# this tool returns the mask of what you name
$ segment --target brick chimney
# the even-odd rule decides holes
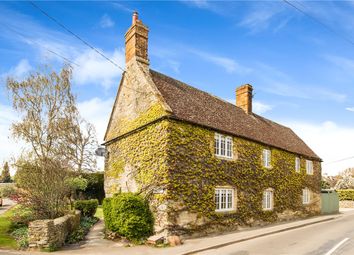
[[[148,33],[149,31],[147,27],[139,20],[137,12],[133,12],[132,25],[128,30],[125,35],[125,44],[126,48],[125,50],[126,62],[126,66],[130,60],[135,59],[140,62],[149,65],[148,52]]]
[[[246,84],[242,86],[241,86],[236,89],[236,106],[237,106],[243,109],[247,114],[251,114],[252,112],[252,93],[253,89],[251,85],[250,84]]]

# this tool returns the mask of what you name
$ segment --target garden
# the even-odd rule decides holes
[[[39,250],[48,251],[52,251],[57,249],[62,245],[67,245],[77,243],[83,240],[90,229],[99,219],[103,220],[103,215],[102,208],[99,204],[99,200],[102,202],[104,196],[103,189],[103,173],[92,173],[84,175],[87,179],[79,177],[68,179],[67,208],[63,213],[65,215],[73,214],[76,210],[80,211],[80,219],[78,224],[71,232],[67,234],[62,244],[52,244],[47,247],[43,246]],[[22,203],[21,189],[13,185],[9,185],[0,188],[0,193],[1,197],[5,202],[4,207],[7,201],[13,201],[13,205],[0,215],[0,248],[7,249],[15,249],[28,250],[30,243],[30,238],[31,234],[29,230],[29,225],[34,221],[39,219],[38,214],[34,213],[31,208]]]

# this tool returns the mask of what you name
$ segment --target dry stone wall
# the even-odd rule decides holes
[[[59,218],[47,220],[37,220],[29,223],[29,247],[32,249],[53,248],[57,248],[63,245],[68,234],[75,230],[79,226],[80,222],[80,211],[76,211],[72,214],[69,214]]]

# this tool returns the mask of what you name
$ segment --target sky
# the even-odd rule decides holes
[[[295,8],[284,1],[237,1],[229,2],[196,0],[192,1],[98,2],[93,1],[61,2],[35,2],[39,7],[124,69],[124,35],[131,24],[132,12],[137,9],[140,18],[149,28],[149,55],[151,68],[234,103],[236,87],[248,83],[254,87],[254,112],[293,129],[323,160],[323,174],[333,175],[354,165],[354,14],[354,2],[338,1],[291,1]],[[98,140],[102,142],[121,75],[121,70],[105,59],[50,19],[28,2],[12,2],[0,2],[0,164],[20,154],[23,144],[11,138],[11,123],[18,120],[18,114],[13,110],[5,86],[7,76],[23,79],[31,72],[46,64],[59,71],[67,60],[73,63],[73,91],[76,95],[81,115],[96,126]],[[102,168],[102,159],[98,162]]]

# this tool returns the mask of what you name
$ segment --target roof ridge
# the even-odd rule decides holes
[[[233,106],[234,107],[238,110],[244,112],[241,108],[234,104],[230,102],[212,94],[208,92],[204,91],[186,83],[174,78],[162,73],[152,69],[149,70],[159,75],[163,76],[169,79],[171,79],[186,86],[191,88],[208,95],[215,98],[216,99]],[[289,127],[271,120],[253,112],[252,111],[252,115],[255,117],[258,117],[275,124],[277,125],[291,130]]]

